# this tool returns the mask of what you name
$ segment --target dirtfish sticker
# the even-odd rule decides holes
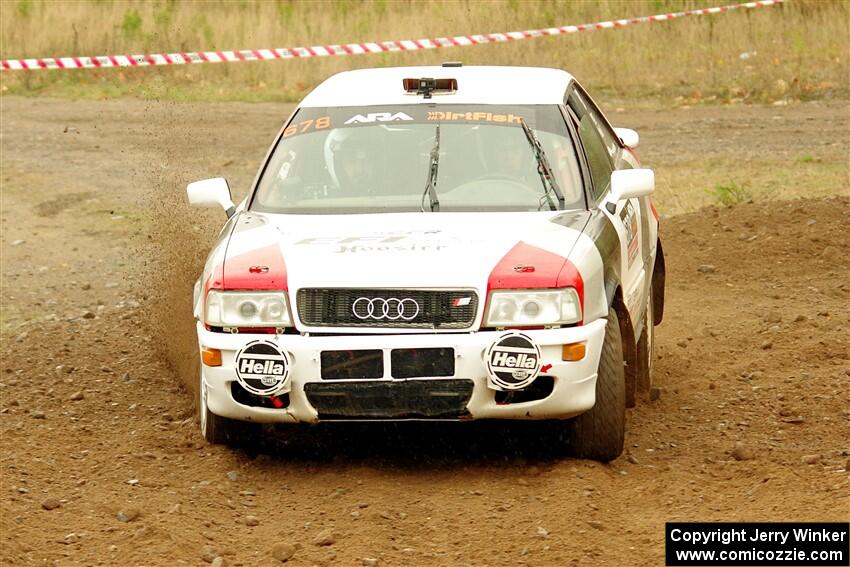
[[[262,396],[271,396],[288,391],[290,385],[288,380],[290,363],[288,355],[270,341],[257,340],[249,343],[236,354],[235,363],[238,382],[248,391],[254,394]]]
[[[501,114],[489,112],[477,111],[458,112],[428,111],[427,121],[459,121],[482,122],[521,124],[522,117],[512,114]]]
[[[503,336],[489,347],[485,354],[488,373],[488,383],[491,388],[498,390],[515,390],[524,388],[531,384],[538,375],[541,369],[541,355],[539,347],[527,335],[517,332],[513,332]]]

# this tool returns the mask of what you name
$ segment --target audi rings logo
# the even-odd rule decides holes
[[[395,321],[399,320],[408,321],[415,319],[420,312],[419,304],[414,300],[410,298],[376,298],[360,297],[353,302],[352,307],[352,312],[355,317],[361,320],[373,320],[378,321],[382,320]]]

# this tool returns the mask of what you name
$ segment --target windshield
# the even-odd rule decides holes
[[[549,211],[552,201],[549,188],[541,178],[536,154],[522,127],[523,120],[539,140],[564,199],[565,209],[584,209],[584,195],[575,150],[557,105],[518,106],[417,104],[390,107],[305,108],[297,111],[268,161],[251,204],[251,209],[265,212],[320,214],[431,211],[431,197],[436,193],[440,211]]]

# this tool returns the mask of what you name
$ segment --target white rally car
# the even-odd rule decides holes
[[[539,68],[444,66],[357,70],[333,75],[305,97],[276,138],[245,200],[234,206],[227,182],[219,177],[190,184],[187,189],[192,206],[222,206],[229,217],[196,285],[193,304],[200,350],[200,423],[204,438],[213,443],[236,441],[263,423],[375,420],[462,420],[485,419],[552,420],[552,443],[579,456],[610,461],[622,452],[626,409],[651,382],[654,326],[662,320],[665,268],[658,233],[658,216],[649,197],[654,188],[654,172],[641,168],[634,152],[639,137],[633,130],[613,129],[582,87],[565,71]]]

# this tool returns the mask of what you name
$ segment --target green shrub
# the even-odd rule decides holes
[[[22,18],[27,18],[31,15],[32,11],[32,0],[18,0],[16,7],[17,14]]]
[[[749,201],[753,198],[747,187],[747,183],[740,184],[734,181],[725,184],[720,184],[715,186],[715,188],[708,193],[713,196],[717,202],[724,206],[731,206],[743,202]]]
[[[140,36],[143,22],[141,14],[138,10],[134,9],[126,11],[121,23],[121,29],[123,34],[126,39],[134,39]]]

